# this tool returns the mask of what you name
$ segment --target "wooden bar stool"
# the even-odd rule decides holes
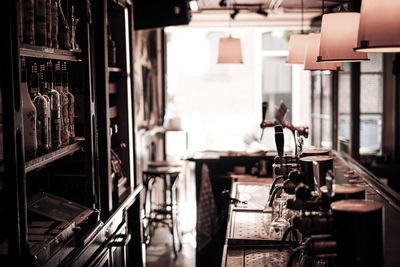
[[[172,242],[175,258],[177,258],[177,251],[181,251],[182,247],[180,232],[177,217],[178,212],[177,207],[177,181],[181,171],[180,165],[172,164],[164,161],[164,164],[160,163],[156,164],[150,164],[148,169],[143,172],[143,182],[145,190],[144,209],[145,215],[143,223],[143,232],[146,245],[150,244],[153,233],[159,222],[167,226],[172,236]],[[153,200],[152,198],[153,186],[157,179],[163,180],[163,196],[162,203],[157,207],[153,207]]]

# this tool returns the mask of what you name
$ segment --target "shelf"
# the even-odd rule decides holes
[[[82,61],[79,57],[81,50],[73,51],[60,49],[56,49],[42,46],[37,46],[25,44],[21,44],[20,51],[20,56],[32,57],[37,58],[41,58],[57,60],[68,61]]]
[[[35,158],[29,160],[25,162],[25,172],[28,172],[45,165],[50,163],[65,156],[69,155],[77,151],[82,149],[82,141],[79,141],[61,148],[55,151],[50,152]]]

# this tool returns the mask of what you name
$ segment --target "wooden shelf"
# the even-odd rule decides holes
[[[20,51],[20,56],[32,57],[37,58],[41,58],[57,60],[68,61],[82,61],[79,57],[81,52],[80,50],[74,51],[60,49],[56,49],[42,46],[37,46],[25,44],[21,44]]]
[[[56,160],[71,154],[77,151],[82,149],[82,141],[78,141],[76,142],[61,148],[55,151],[50,152],[35,158],[26,161],[25,164],[25,172],[28,172],[45,165],[50,163]]]

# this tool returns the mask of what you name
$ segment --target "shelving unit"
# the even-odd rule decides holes
[[[28,159],[25,163],[25,171],[26,173],[36,169],[44,166],[56,160],[60,159],[64,157],[72,154],[75,152],[83,149],[83,141],[79,141],[77,142],[76,142],[61,148],[55,151],[50,152],[32,159]]]
[[[32,57],[37,58],[49,59],[53,60],[72,61],[78,62],[81,61],[81,50],[77,51],[73,51],[60,49],[49,48],[47,47],[24,44],[21,44],[21,46],[19,50],[20,56]]]
[[[8,220],[0,220],[0,265],[9,260],[19,266],[84,266],[95,266],[101,262],[108,263],[108,266],[143,266],[143,258],[140,215],[140,195],[142,188],[135,180],[135,151],[134,144],[132,94],[133,83],[131,76],[133,61],[131,54],[133,43],[133,5],[131,1],[92,0],[86,1],[74,0],[61,2],[65,15],[70,24],[72,5],[76,6],[74,15],[81,21],[77,24],[76,37],[80,50],[57,49],[20,43],[19,34],[20,1],[5,0],[0,11],[0,29],[5,35],[0,53],[0,65],[11,66],[0,73],[3,114],[3,136],[7,143],[4,147],[4,161],[0,161],[0,184],[0,217]],[[77,137],[73,137],[71,143],[60,148],[32,158],[25,157],[24,152],[23,116],[21,94],[20,61],[23,56],[28,64],[56,61],[66,62],[69,75],[69,88],[75,99],[75,132]],[[60,206],[67,207],[69,203],[74,203],[83,208],[88,216],[73,222],[80,231],[73,231],[69,222],[67,237],[51,249],[51,244],[55,244],[48,231],[59,230],[57,222],[46,217],[47,213],[38,214],[27,208],[32,206],[30,200],[43,193],[53,196],[60,201],[66,201]],[[108,17],[117,29],[113,29],[118,58],[116,66],[109,67],[107,53],[107,24]],[[50,221],[53,228],[42,229],[43,233],[49,234],[42,243],[33,240],[32,229],[37,221]],[[117,182],[111,167],[112,163],[111,148],[122,161],[121,168],[125,176]],[[109,82],[114,82],[113,88],[109,91]],[[110,125],[115,132],[110,133]],[[42,253],[39,258],[35,253]]]

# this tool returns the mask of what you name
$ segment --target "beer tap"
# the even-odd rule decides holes
[[[274,121],[270,122],[266,121],[265,119],[265,115],[268,107],[268,103],[267,102],[263,102],[263,120],[260,126],[263,130],[268,127],[275,127],[273,126],[280,125],[283,129],[283,127],[288,128],[292,133],[295,141],[295,145],[297,143],[295,133],[296,130],[298,132],[299,136],[303,136],[308,139],[309,130],[308,126],[297,127],[292,124],[289,122],[284,120],[285,117],[287,112],[287,107],[282,101],[279,108],[275,108],[274,117]],[[295,146],[295,156],[297,153],[297,146]],[[261,137],[261,139],[263,135],[263,131]]]
[[[262,105],[262,123],[266,121],[266,115],[268,108],[268,102],[263,102]],[[261,135],[260,138],[260,142],[261,142],[263,137],[264,131],[265,128],[261,127],[262,129]]]

